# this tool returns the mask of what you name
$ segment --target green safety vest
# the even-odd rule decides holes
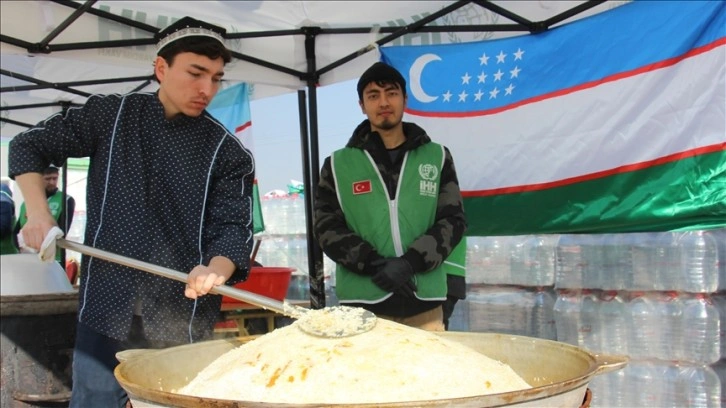
[[[59,221],[63,208],[62,201],[63,195],[61,191],[57,190],[54,194],[47,199],[49,208],[52,215],[56,221]],[[20,211],[17,222],[18,222],[21,229],[27,222],[26,208],[25,203],[21,203]],[[61,260],[61,255],[60,251],[56,251],[56,259],[59,263]]]
[[[396,200],[389,200],[386,187],[373,160],[367,152],[354,148],[344,148],[333,153],[331,160],[331,166],[336,182],[338,196],[348,227],[374,246],[380,255],[387,258],[403,255],[413,241],[428,230],[435,220],[441,172],[445,156],[443,146],[435,143],[429,143],[406,153],[399,178]],[[462,251],[458,246],[440,267],[424,273],[417,273],[414,277],[417,287],[416,296],[423,300],[443,300],[447,296],[446,274],[463,271],[466,249],[464,244]],[[370,278],[353,272],[338,264],[336,268],[336,294],[340,300],[349,302],[378,303],[391,295],[374,284]]]
[[[13,239],[12,232],[10,235],[4,238],[0,239],[0,255],[13,254],[19,253],[17,248]],[[14,227],[16,221],[16,217],[14,215],[10,224]],[[12,196],[11,196],[4,191],[0,191],[0,194],[4,194],[12,200]]]

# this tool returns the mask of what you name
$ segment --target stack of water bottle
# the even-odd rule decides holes
[[[726,228],[721,230],[593,235],[561,235],[557,246],[555,283],[557,298],[554,309],[557,339],[601,353],[628,355],[631,360],[625,369],[596,377],[589,385],[593,392],[593,406],[612,407],[721,407],[723,374],[726,355],[726,291]]]
[[[263,217],[266,230],[255,237],[261,242],[256,258],[257,261],[266,266],[283,266],[295,268],[295,275],[308,275],[307,256],[307,245],[304,202],[303,197],[298,195],[288,195],[279,197],[262,198],[261,203]]]
[[[468,290],[466,300],[458,303],[455,310],[469,318],[460,326],[452,318],[451,330],[462,330],[479,332],[496,332],[552,339],[556,339],[555,323],[553,311],[555,299],[554,285],[555,267],[555,248],[558,236],[550,235],[525,235],[521,236],[491,236],[467,238],[467,276]]]
[[[256,239],[260,241],[260,246],[256,257],[257,261],[265,266],[284,266],[294,268],[286,298],[293,300],[306,300],[310,299],[309,284],[305,206],[303,195],[293,194],[284,196],[266,197],[261,198],[261,204],[265,227],[265,231],[257,235]],[[337,305],[337,301],[332,290],[335,264],[325,255],[324,260],[324,268],[326,292],[326,305]]]

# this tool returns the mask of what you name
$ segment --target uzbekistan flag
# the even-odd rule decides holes
[[[539,34],[490,41],[428,46],[382,47],[382,60],[398,68],[407,80],[407,120],[420,124],[434,140],[448,146],[452,152],[465,201],[470,235],[510,235],[536,233],[652,231],[726,226],[726,3],[718,1],[639,1]]]
[[[251,115],[249,99],[249,86],[245,83],[240,83],[229,87],[219,92],[207,107],[207,111],[215,118],[221,122],[228,130],[242,141],[247,149],[254,153],[251,128]],[[264,231],[264,222],[261,210],[261,205],[257,181],[255,178],[253,188],[253,232],[258,233]]]

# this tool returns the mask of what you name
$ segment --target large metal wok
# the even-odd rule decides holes
[[[461,407],[474,408],[503,406],[526,407],[579,407],[584,399],[588,384],[594,376],[622,368],[627,362],[627,357],[595,355],[583,349],[565,343],[528,337],[488,333],[442,332],[441,336],[464,344],[490,357],[508,364],[534,388],[514,392],[453,399],[419,401],[385,404],[356,404],[352,402],[346,405],[302,404],[274,404],[251,401],[235,401],[187,396],[170,392],[185,385],[215,359],[230,350],[254,338],[248,337],[211,341],[146,352],[131,350],[121,357],[122,362],[115,370],[115,376],[130,397],[134,407],[187,407],[191,408],[222,407],[357,407]]]

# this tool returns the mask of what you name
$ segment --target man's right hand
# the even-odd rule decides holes
[[[414,272],[409,263],[404,258],[385,258],[387,259],[376,260],[371,264],[378,269],[373,276],[372,281],[383,290],[395,293],[402,296],[412,298],[417,288],[413,280]]]
[[[31,248],[36,251],[40,251],[40,247],[48,233],[53,227],[57,226],[57,222],[49,212],[40,212],[32,216],[29,216],[27,222],[20,231],[25,247]]]
[[[40,248],[46,236],[53,227],[57,226],[57,222],[51,214],[48,206],[43,175],[39,173],[30,172],[21,174],[16,176],[15,180],[21,191],[24,198],[24,203],[26,208],[27,220],[20,232],[24,246],[40,252]],[[20,243],[20,236],[18,240]]]

